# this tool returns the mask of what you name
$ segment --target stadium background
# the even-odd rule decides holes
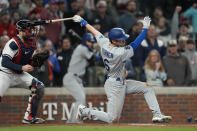
[[[191,123],[196,124],[197,112],[197,90],[196,86],[184,85],[185,86],[171,87],[155,87],[155,92],[156,92],[159,103],[164,114],[168,115],[172,115],[173,119],[172,124],[188,124],[188,127]],[[46,79],[47,84],[46,93],[42,101],[39,111],[39,113],[42,117],[47,119],[49,114],[49,106],[45,103],[52,103],[51,114],[54,120],[47,120],[46,123],[49,124],[65,124],[65,120],[61,120],[63,116],[63,112],[62,103],[67,103],[70,112],[71,105],[74,101],[67,91],[63,88],[59,87],[58,82],[53,79]],[[24,114],[26,105],[27,99],[28,90],[21,89],[25,87],[20,86],[16,88],[11,87],[6,93],[0,106],[0,126],[5,126],[16,125],[20,124]],[[106,96],[104,92],[103,85],[103,81],[101,77],[106,77],[102,73],[103,65],[98,62],[97,65],[92,68],[87,69],[87,73],[84,79],[84,83],[87,93],[87,103],[91,102],[93,106],[99,108],[100,107],[106,109]],[[135,95],[129,94],[126,98],[122,115],[120,123],[151,123],[152,114],[148,108],[144,99],[142,95]],[[148,15],[153,16],[153,12],[155,7],[160,7],[162,10],[165,18],[170,22],[172,18],[174,11],[177,5],[182,6],[181,14],[193,5],[194,0],[144,0],[136,0],[137,7],[136,11],[139,16]],[[14,25],[17,20],[22,18],[20,12],[20,7],[24,7],[23,0],[2,0],[0,3],[0,12],[1,16],[0,27],[0,35],[2,39],[2,36],[8,35],[10,39],[15,32],[16,34]],[[52,43],[56,49],[57,53],[62,50],[61,47],[62,37],[68,32],[71,36],[71,46],[73,50],[76,46],[76,45],[80,43],[80,36],[84,32],[76,32],[80,34],[77,36],[75,32],[73,34],[73,30],[68,31],[59,32],[58,40],[51,38]],[[70,10],[70,4],[77,0],[62,0],[43,0],[42,8],[48,8],[47,2],[56,2],[60,5],[65,2],[66,8],[67,8],[64,13],[67,14]],[[126,8],[125,1],[113,0],[112,5],[119,14],[119,16],[125,12]],[[32,18],[30,19],[35,19],[39,13],[38,7],[36,10],[36,5],[24,15]],[[3,19],[2,18],[6,15],[10,15],[9,26],[12,27],[5,31],[4,27],[2,23]],[[16,11],[15,16],[10,7],[8,2],[13,2],[12,4],[19,7]],[[95,76],[94,71],[101,69],[101,76]],[[53,78],[58,77],[58,73],[56,74],[54,69]],[[92,8],[95,7],[98,0],[95,0]],[[184,19],[180,14],[180,24]],[[92,24],[98,23],[96,21],[92,21],[88,21]],[[32,0],[33,3],[37,2],[42,0]],[[95,123],[95,121],[86,121],[90,123]],[[57,104],[57,109],[53,106]],[[65,113],[65,118],[69,117]],[[90,78],[99,78],[93,80]],[[140,80],[140,79],[141,78],[134,78]],[[54,31],[54,28],[50,29]],[[50,34],[50,31],[46,32]],[[39,40],[42,40],[41,36]],[[39,71],[35,73],[37,75]],[[103,102],[103,106],[100,102]],[[65,73],[65,70],[62,71]],[[2,50],[2,44],[1,47]]]

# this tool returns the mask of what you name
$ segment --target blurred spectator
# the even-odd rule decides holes
[[[116,0],[116,4],[119,11],[121,10],[122,11],[123,9],[124,11],[127,5],[127,3],[131,0]]]
[[[126,72],[125,78],[128,79],[135,79],[136,74],[133,67],[132,62],[132,60],[131,59],[127,59],[125,64]]]
[[[69,64],[72,54],[73,50],[71,47],[71,45],[70,41],[68,37],[63,37],[61,43],[62,47],[62,51],[58,53],[57,54],[57,58],[59,62],[61,70],[62,71],[58,73],[54,76],[56,76],[56,80],[55,85],[60,86],[64,85],[63,84],[62,81],[63,77],[67,72],[67,71]]]
[[[187,58],[178,53],[178,48],[176,40],[171,40],[168,42],[168,46],[169,56],[165,56],[163,59],[164,67],[167,74],[167,85],[170,86],[188,86],[191,79],[191,70],[189,62]]]
[[[38,80],[42,80],[43,84],[47,87],[53,86],[53,76],[52,67],[49,60],[45,61],[43,65],[39,68],[34,68],[34,70],[35,71],[31,72],[32,76],[36,77]],[[37,45],[36,53],[38,53],[43,50],[40,44]]]
[[[9,40],[10,38],[6,35],[4,35],[0,37],[0,57],[2,53],[2,51],[5,45]]]
[[[8,11],[11,17],[11,19],[14,15],[14,13],[18,12],[19,13],[19,17],[21,18],[25,16],[23,10],[22,11],[19,7],[20,0],[9,0],[9,7],[4,10]]]
[[[33,0],[22,0],[22,1],[19,6],[19,10],[20,8],[26,16],[29,12],[31,10],[34,8],[35,8],[36,5],[31,1]]]
[[[35,8],[29,12],[28,12],[27,16],[28,14],[28,19],[31,20],[39,20],[40,18],[40,12]]]
[[[89,20],[93,18],[93,12],[90,10],[92,9],[90,9],[85,6],[86,2],[86,0],[79,0],[79,6],[80,12],[79,10],[78,15],[82,16],[86,16],[87,20]]]
[[[164,45],[167,45],[167,43],[171,38],[170,29],[169,25],[166,20],[165,17],[160,17],[157,24],[156,25],[156,31],[158,34],[158,39],[162,40],[164,43]]]
[[[179,14],[182,9],[182,7],[180,6],[176,6],[175,11],[174,11],[171,23],[171,37],[172,39],[176,39],[177,38],[177,34],[179,31],[179,27],[178,29],[179,23]]]
[[[139,55],[139,63],[142,68],[144,66],[144,62],[147,57],[149,53],[152,49],[155,49],[160,53],[161,57],[165,56],[166,52],[166,47],[164,45],[163,41],[162,41],[157,38],[157,34],[155,28],[156,27],[152,24],[151,24],[147,32],[147,36],[145,40],[143,40],[140,47],[138,48],[140,48]]]
[[[74,48],[81,42],[81,38],[82,36],[85,32],[85,28],[81,28],[81,27],[78,23],[71,21],[65,21],[64,23],[66,28],[66,32],[65,32],[69,37],[71,41],[71,43]],[[79,10],[80,12],[79,8],[79,4],[78,0],[71,0],[70,3],[70,10],[64,13],[64,18],[72,17],[77,14],[78,14]],[[85,20],[87,18],[84,18],[86,16],[82,16]]]
[[[14,26],[11,22],[11,20],[9,12],[4,10],[4,11],[1,12],[1,17],[0,21],[1,19],[0,24],[0,36],[4,35],[8,35],[10,39],[11,38],[15,36],[16,34],[17,36],[17,31],[15,25]]]
[[[182,36],[184,36],[188,38],[192,38],[192,34],[190,33],[189,32],[189,25],[185,23],[180,23],[179,26],[179,31],[176,38],[178,39]]]
[[[192,37],[196,39],[197,31],[197,2],[195,1],[193,5],[191,6],[193,7],[191,7],[184,12],[184,17],[186,18],[190,18],[192,21],[193,31],[194,37]]]
[[[136,16],[136,21],[143,20],[144,16],[145,16],[143,12],[139,11],[137,13],[136,11],[135,18]]]
[[[59,39],[60,41],[61,27],[61,22],[55,22],[57,23],[52,23],[45,26],[46,32],[47,32],[46,34],[47,38],[49,38],[53,43],[56,48],[58,45]],[[50,20],[55,19],[59,19],[60,17],[58,13],[58,3],[56,1],[52,0],[49,3],[49,7],[46,9],[44,9],[42,10],[40,16],[41,14],[41,19],[46,19]]]
[[[45,34],[47,34],[44,26],[40,26],[39,35],[38,33],[37,43],[41,45],[42,47],[46,41],[49,40],[50,41],[47,37],[47,35]],[[53,54],[56,54],[56,50],[53,44],[52,45],[52,50]]]
[[[85,6],[90,9],[93,10],[95,10],[95,0],[86,0]]]
[[[54,78],[54,73],[60,73],[61,69],[59,62],[56,56],[53,54],[52,49],[52,42],[50,40],[46,40],[43,46],[43,50],[48,50],[50,53],[50,55],[48,59],[51,67],[52,69],[52,75],[50,79],[50,81],[52,77],[53,84],[56,80],[55,76]]]
[[[141,32],[143,27],[143,25],[140,21],[140,19],[138,22],[133,25],[129,31],[129,35],[130,35],[128,39],[126,40],[127,44],[128,44],[134,41]],[[138,47],[135,51],[134,56],[132,58],[132,62],[133,60],[132,64],[136,73],[136,80],[140,80],[140,74],[142,70],[142,66],[140,66],[139,62],[139,58],[140,48]]]
[[[124,29],[126,33],[127,33],[134,23],[136,23],[135,13],[136,9],[136,4],[134,0],[130,0],[126,5],[127,5],[127,10],[124,14],[120,16],[119,23],[118,22],[119,27]]]
[[[113,16],[108,15],[107,12],[107,5],[106,1],[102,0],[98,1],[96,5],[96,9],[97,9],[93,18],[94,19],[92,20],[97,19],[100,21],[101,29],[100,27],[100,32],[104,34],[105,33],[109,31],[107,30],[109,30],[114,27],[115,27],[117,23],[115,23],[115,20],[111,17]]]
[[[155,8],[159,6],[161,1],[159,0],[139,0],[139,4],[140,2],[139,7],[140,11],[141,11],[146,14],[150,14],[148,15],[152,16]]]
[[[142,67],[144,67],[144,63],[146,58],[147,58],[148,55],[151,50],[155,49],[160,53],[161,57],[165,56],[166,52],[166,48],[163,41],[162,41],[157,38],[157,34],[155,30],[155,26],[153,24],[151,25],[150,25],[149,29],[148,29],[146,38],[142,41],[140,48],[139,46],[139,51],[137,53],[139,54],[136,54],[138,58],[139,64]],[[145,81],[145,75],[142,69],[141,71],[140,80],[143,81]]]
[[[161,59],[160,55],[158,51],[154,49],[155,50],[151,50],[147,58],[146,59],[144,69],[145,70],[146,82],[152,86],[156,86],[161,87],[163,86],[163,80],[164,82],[167,78],[167,76],[164,70],[164,69]]]
[[[96,43],[94,43],[93,46],[93,50],[95,57],[94,59],[96,60],[94,61],[89,62],[89,67],[88,65],[86,73],[87,77],[87,78],[85,77],[86,80],[88,77],[88,86],[103,86],[105,81],[106,77],[105,78],[106,73],[104,65],[100,52],[100,46]]]
[[[96,19],[98,18],[94,19],[93,20],[89,22],[93,27],[99,31],[100,31],[101,27],[101,23],[100,19]]]
[[[182,54],[187,57],[189,61],[191,67],[192,75],[190,84],[193,86],[197,86],[197,53],[195,47],[195,41],[191,39],[187,40],[187,46],[186,51]]]
[[[1,0],[0,3],[0,12],[5,9],[8,8],[9,4],[8,0]]]
[[[182,53],[185,52],[187,40],[188,40],[188,37],[182,36],[178,39],[178,52]]]
[[[108,15],[112,16],[112,17],[115,21],[115,23],[118,23],[119,17],[117,10],[113,4],[113,0],[105,0],[107,4],[107,11]]]
[[[59,14],[60,18],[64,18],[64,14],[67,10],[67,6],[64,0],[60,0],[58,4],[59,8]],[[64,36],[65,34],[66,26],[65,28],[64,22],[61,22],[61,36]]]
[[[41,14],[42,9],[44,9],[43,4],[43,0],[34,0],[34,2],[36,6],[36,7],[31,10],[31,11],[29,12],[34,11],[39,14],[39,18],[40,16],[40,12]]]
[[[162,7],[156,7],[154,10],[153,15],[152,22],[155,26],[156,25],[161,17],[165,17],[163,16],[163,12],[161,8]]]

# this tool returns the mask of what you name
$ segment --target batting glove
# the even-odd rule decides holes
[[[81,26],[85,26],[89,23],[81,17],[82,16],[76,15],[73,17],[73,21],[76,22],[80,23]]]
[[[151,18],[148,16],[144,17],[144,20],[142,21],[143,25],[143,28],[148,29],[150,25],[151,21]]]

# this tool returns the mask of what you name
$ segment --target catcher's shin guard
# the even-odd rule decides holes
[[[30,88],[32,91],[29,97],[28,106],[26,110],[24,119],[31,120],[31,119],[36,117],[40,101],[44,94],[44,87],[43,83],[37,80],[33,79],[32,82],[32,86],[30,86]]]

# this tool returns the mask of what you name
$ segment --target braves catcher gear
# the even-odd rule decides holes
[[[44,50],[46,51],[43,51],[34,55],[33,58],[33,66],[36,67],[41,67],[41,66],[44,62],[44,61],[48,59],[49,55],[49,51],[48,50]]]

